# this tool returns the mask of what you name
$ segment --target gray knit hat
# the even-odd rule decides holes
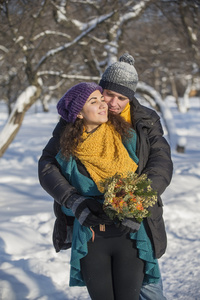
[[[103,90],[102,87],[93,82],[83,82],[74,86],[67,91],[59,101],[57,105],[57,110],[61,117],[68,122],[73,123],[74,123],[76,119],[78,114],[82,109],[88,98],[94,91],[99,90],[102,94]]]
[[[121,94],[129,98],[129,100],[133,100],[135,92],[138,81],[138,75],[134,65],[135,60],[134,59],[130,54],[126,53],[125,53],[119,58],[119,62],[116,62],[109,66],[105,71],[99,84],[103,89],[108,89]]]

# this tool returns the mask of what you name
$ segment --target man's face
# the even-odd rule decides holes
[[[129,98],[113,91],[105,89],[103,92],[104,98],[106,103],[107,103],[109,111],[113,112],[117,114],[120,114],[122,112],[129,101]]]

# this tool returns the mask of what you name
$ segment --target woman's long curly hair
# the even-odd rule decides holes
[[[71,155],[75,156],[75,151],[79,143],[82,142],[82,136],[84,128],[83,119],[81,119],[77,118],[74,124],[72,123],[68,123],[65,127],[61,135],[60,142],[60,147],[62,155],[68,160],[70,156]],[[131,125],[127,122],[119,115],[108,112],[108,119],[115,129],[120,135],[123,139],[127,139],[131,137],[130,131]]]

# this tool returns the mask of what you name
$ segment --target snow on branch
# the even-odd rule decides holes
[[[92,21],[94,22],[90,22],[90,27],[84,31],[79,35],[72,41],[64,44],[64,45],[48,51],[41,59],[38,64],[36,68],[36,70],[46,61],[48,57],[53,56],[58,53],[65,50],[66,49],[72,46],[82,39],[84,37],[90,32],[96,28],[98,24],[102,23],[103,22],[109,18],[115,13],[113,12],[110,13],[105,15],[98,18],[94,18],[96,19]]]
[[[2,52],[8,53],[9,51],[5,46],[1,45],[0,46],[0,50],[4,51]]]
[[[50,30],[46,30],[46,31],[40,33],[33,38],[33,42],[34,41],[40,38],[41,37],[49,35],[57,35],[57,36],[59,35],[67,38],[71,38],[72,37],[67,34],[60,32]]]
[[[61,1],[60,5],[55,5],[57,4],[53,1],[51,1],[51,3],[57,10],[57,19],[58,23],[62,22],[63,21],[68,21],[68,18],[66,16],[66,8],[65,10],[66,1],[64,0],[65,1]]]
[[[37,91],[37,87],[35,86],[29,86],[22,92],[18,98],[10,116],[6,124],[0,134],[0,156],[3,156],[2,155],[7,148],[8,146],[14,138],[21,125],[22,119],[23,116],[28,108],[31,104],[32,98],[36,95]]]
[[[19,43],[24,40],[24,37],[23,36],[19,36],[16,38],[14,38],[14,40],[16,44]]]
[[[129,20],[130,19],[135,18],[140,15],[141,11],[142,13],[142,10],[146,8],[147,4],[148,4],[153,0],[145,0],[143,1],[139,1],[141,2],[135,5],[134,6],[132,10],[132,12],[129,12],[120,17],[120,23],[123,23]]]
[[[190,34],[191,40],[194,40],[192,41],[197,42],[197,35],[194,31],[192,27],[188,26],[188,31]]]
[[[104,39],[96,38],[98,37],[91,35],[93,34],[89,34],[88,36],[95,41],[101,44],[104,44],[108,42],[108,39]]]
[[[85,4],[93,5],[94,7],[99,9],[101,4],[99,5],[98,6],[98,1],[88,0],[81,0],[83,1],[79,0],[80,1],[75,0],[71,0],[72,3],[74,3],[78,4],[76,3]]]
[[[57,89],[63,85],[65,81],[63,78],[62,80],[60,80],[57,84],[53,86],[49,86],[48,89],[49,91],[53,91]]]
[[[41,5],[41,6],[38,12],[37,13],[32,15],[33,18],[35,19],[39,18],[42,13],[42,12],[44,8],[47,3],[47,0],[43,0],[45,1],[42,1],[40,5]]]
[[[0,45],[0,50],[4,52],[4,53],[8,53],[9,51],[7,48],[2,45]],[[0,55],[0,61],[3,60],[4,56],[2,55]]]
[[[61,78],[68,79],[73,79],[84,80],[88,80],[99,81],[100,79],[101,78],[97,76],[93,76],[77,75],[73,75],[65,74],[61,72],[55,71],[41,71],[36,73],[38,74],[36,75],[40,76],[49,75],[53,76],[57,76]]]
[[[113,62],[117,61],[118,45],[118,41],[122,33],[122,27],[124,23],[132,19],[135,19],[139,17],[146,8],[153,0],[145,0],[141,1],[132,7],[131,12],[130,11],[127,13],[119,15],[119,19],[116,21],[115,19],[115,22],[113,26],[109,31],[109,32],[111,36],[112,37],[110,42],[107,44],[105,48],[108,52],[108,65],[112,64]]]
[[[20,95],[17,99],[15,106],[13,110],[13,111],[17,111],[19,113],[23,112],[26,106],[30,103],[31,97],[33,97],[35,94],[37,90],[36,86],[28,86]]]
[[[89,22],[85,23],[79,21],[74,19],[70,21],[81,31],[87,30],[87,28],[92,27],[102,22],[114,14],[114,10],[113,12],[106,15],[101,16],[94,19]]]

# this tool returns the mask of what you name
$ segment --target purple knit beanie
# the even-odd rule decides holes
[[[63,119],[69,123],[74,123],[76,119],[78,114],[82,109],[88,98],[94,91],[98,90],[102,93],[103,92],[103,88],[95,83],[93,82],[83,82],[74,86],[67,91],[59,101],[57,105],[57,110]]]

